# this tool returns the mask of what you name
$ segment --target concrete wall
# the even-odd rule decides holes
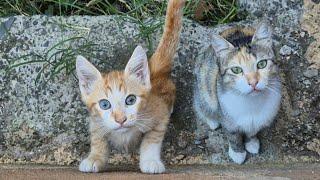
[[[9,18],[0,18],[1,25],[0,34],[0,163],[30,162],[56,164],[77,164],[80,159],[85,156],[89,149],[88,126],[89,117],[86,108],[80,100],[80,93],[74,76],[63,71],[50,80],[53,66],[46,62],[37,62],[13,68],[10,72],[6,73],[5,69],[15,64],[35,60],[50,60],[50,63],[60,63],[62,58],[70,68],[74,62],[74,55],[80,53],[89,58],[100,70],[123,69],[134,47],[139,43],[147,48],[156,47],[162,31],[153,32],[148,42],[141,35],[139,25],[118,16],[101,16],[95,17],[83,16],[61,17],[31,16],[33,17],[16,16]],[[247,25],[256,24],[258,19],[264,17],[270,20],[275,30],[275,42],[278,55],[277,61],[281,69],[281,75],[283,83],[283,97],[281,110],[274,125],[262,133],[262,151],[260,155],[249,157],[248,163],[265,162],[275,162],[318,161],[320,153],[320,140],[319,130],[320,126],[319,67],[319,18],[319,2],[308,0],[302,2],[298,0],[266,1],[262,0],[254,1],[239,0],[240,7],[248,12],[248,20],[237,23]],[[167,163],[176,164],[211,163],[228,163],[226,136],[222,129],[212,132],[203,124],[195,119],[192,108],[193,70],[198,54],[202,52],[210,42],[210,34],[216,33],[235,24],[228,24],[215,27],[205,27],[185,19],[180,43],[174,65],[174,70],[172,74],[177,86],[177,101],[164,145],[163,155]],[[136,154],[129,154],[123,155],[113,150],[110,162],[115,164],[120,163],[135,163],[137,159]],[[42,77],[35,83],[38,73],[43,69]],[[64,40],[68,40],[58,46],[54,45]]]

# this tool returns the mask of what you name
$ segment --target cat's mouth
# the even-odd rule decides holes
[[[253,88],[248,94],[252,95],[256,95],[261,93],[262,90],[260,89]]]
[[[129,127],[119,126],[121,127],[119,127],[115,129],[113,129],[117,132],[125,132],[129,130]]]

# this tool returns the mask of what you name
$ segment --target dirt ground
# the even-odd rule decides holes
[[[209,165],[187,166],[169,167],[165,174],[155,175],[149,175],[140,173],[137,167],[129,166],[110,167],[108,171],[103,173],[82,173],[78,171],[76,167],[54,166],[40,165],[0,165],[0,179],[3,180],[30,180],[28,179],[37,180],[43,180],[41,179],[51,180],[78,179],[76,180],[87,179],[129,179],[139,180],[142,179],[162,180],[171,179],[179,180],[196,179],[300,179],[320,179],[320,163],[316,164],[295,164],[287,165],[279,164],[257,165],[244,165],[240,166],[236,165],[221,165],[217,166]]]

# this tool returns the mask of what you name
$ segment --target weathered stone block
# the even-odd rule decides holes
[[[140,26],[120,16],[101,16],[95,17],[83,16],[61,17],[34,16],[30,17],[16,16],[11,26],[12,18],[0,18],[0,22],[6,24],[5,31],[0,29],[0,159],[2,163],[29,162],[59,164],[76,164],[89,151],[88,136],[88,113],[80,98],[77,80],[73,75],[73,65],[75,61],[75,55],[81,54],[89,58],[100,70],[109,71],[113,69],[123,69],[137,43],[149,48],[150,55],[157,44],[161,34],[160,30],[149,35],[148,41],[144,38],[146,34],[140,34]],[[293,49],[290,54],[278,55],[277,61],[281,69],[281,75],[283,83],[283,98],[281,110],[274,125],[262,133],[262,151],[260,155],[249,157],[249,163],[261,162],[298,161],[312,161],[319,160],[319,113],[320,105],[319,74],[313,73],[312,78],[303,74],[310,65],[309,61],[303,56],[310,42],[309,36],[302,33],[300,26],[300,17],[302,13],[302,3],[298,1],[282,0],[280,4],[276,1],[250,1],[240,0],[242,8],[251,11],[250,19],[256,19],[265,16],[270,20],[275,28],[275,43],[277,52],[285,45]],[[164,145],[163,154],[168,163],[182,164],[203,163],[225,163],[229,162],[227,155],[227,143],[225,134],[223,130],[211,131],[202,123],[195,119],[192,106],[194,77],[193,70],[199,54],[209,45],[211,34],[219,32],[235,24],[222,25],[215,27],[205,27],[185,19],[180,43],[176,56],[172,75],[177,85],[177,99],[169,128]],[[136,155],[121,155],[114,150],[110,163],[131,163],[137,161]],[[12,68],[9,72],[5,71],[9,66],[34,60],[35,62]],[[257,24],[256,20],[236,23],[246,25]],[[52,65],[60,63],[57,69]],[[51,77],[52,72],[57,72],[55,76]]]

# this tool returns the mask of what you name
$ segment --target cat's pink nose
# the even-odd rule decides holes
[[[117,111],[113,112],[113,113],[115,121],[121,125],[123,125],[127,120],[127,118],[124,113],[119,111]]]
[[[248,84],[253,88],[255,89],[257,84],[258,84],[259,80],[259,74],[257,73],[249,73],[245,75],[247,79]]]
[[[127,121],[127,117],[125,116],[122,117],[114,120],[121,125],[122,125]]]
[[[252,88],[256,89],[256,85],[258,84],[258,81],[253,81],[255,82],[249,82],[249,84]]]

